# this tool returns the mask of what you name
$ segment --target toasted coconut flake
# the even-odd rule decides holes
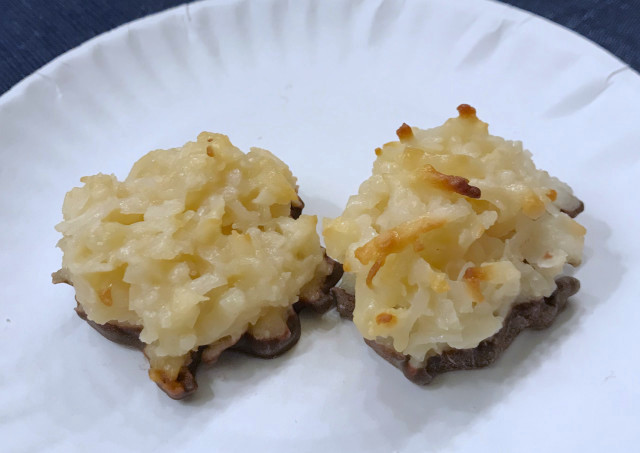
[[[469,290],[473,298],[473,301],[478,303],[484,301],[484,296],[481,290],[480,282],[489,280],[489,276],[486,270],[480,267],[471,267],[466,270],[464,274],[463,279],[466,283]]]
[[[368,286],[372,286],[373,279],[379,270],[384,264],[388,255],[399,252],[411,244],[415,244],[419,236],[432,230],[442,227],[446,222],[442,220],[433,220],[425,217],[404,223],[391,230],[385,232],[376,237],[355,251],[355,256],[361,263],[366,265],[373,260],[375,261],[368,273],[366,281]]]
[[[421,217],[421,218],[403,223],[394,228],[382,233],[355,251],[355,256],[361,263],[366,265],[374,259],[378,260],[392,253],[396,253],[400,251],[417,240],[420,235],[441,227],[446,224],[446,220],[436,219],[432,219],[428,217]]]
[[[477,119],[476,113],[477,113],[475,108],[467,104],[460,104],[457,108],[458,111],[461,118],[475,118]]]
[[[379,325],[385,325],[389,327],[394,326],[397,322],[397,318],[393,314],[385,313],[381,313],[376,316],[376,323]]]
[[[445,174],[438,171],[431,165],[427,164],[419,173],[421,177],[437,185],[445,190],[451,191],[470,198],[477,199],[481,198],[481,190],[477,187],[470,185],[468,179],[463,177]]]
[[[396,133],[401,142],[405,142],[410,140],[414,137],[413,132],[411,127],[405,123],[404,123],[397,129]]]

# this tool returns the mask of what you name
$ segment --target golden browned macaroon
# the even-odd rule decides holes
[[[232,145],[226,136],[204,132],[181,148],[152,151],[137,161],[125,181],[118,181],[114,175],[99,174],[82,178],[83,186],[72,190],[66,195],[63,207],[64,220],[55,228],[64,235],[58,244],[64,253],[61,270],[54,274],[54,282],[67,282],[75,288],[78,314],[109,339],[142,348],[150,363],[149,376],[172,398],[182,398],[196,391],[195,369],[200,362],[214,363],[224,350],[233,348],[262,357],[274,357],[296,344],[300,334],[300,324],[296,311],[307,305],[320,312],[332,305],[329,290],[341,276],[341,267],[326,257],[316,232],[316,216],[301,215],[303,204],[297,194],[296,180],[286,165],[267,150],[253,148],[247,155]]]
[[[581,260],[585,229],[573,219],[584,208],[568,186],[535,166],[530,155],[519,142],[509,141],[489,134],[487,124],[479,120],[473,107],[461,104],[458,116],[433,129],[423,130],[403,124],[396,132],[400,140],[377,149],[372,176],[361,184],[358,194],[351,197],[342,215],[334,219],[325,219],[323,231],[328,255],[343,264],[345,272],[340,288],[332,289],[342,315],[351,317],[368,344],[400,369],[413,381],[424,384],[441,372],[485,366],[494,361],[522,329],[547,327],[579,286],[577,280],[562,275],[565,264],[577,266]]]

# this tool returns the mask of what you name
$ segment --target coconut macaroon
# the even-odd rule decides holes
[[[223,351],[231,347],[262,357],[274,357],[296,344],[300,334],[299,320],[294,308],[310,305],[318,311],[327,310],[332,302],[327,290],[340,278],[341,268],[325,256],[316,231],[316,216],[300,215],[303,205],[297,194],[296,180],[286,165],[267,150],[253,148],[247,155],[232,145],[226,136],[204,132],[181,148],[152,151],[136,162],[126,179],[120,183],[114,175],[99,174],[82,178],[84,185],[67,193],[63,207],[63,221],[55,228],[64,235],[58,244],[64,253],[61,270],[54,274],[54,282],[67,282],[75,288],[78,314],[110,339],[142,348],[150,363],[149,376],[172,398],[182,398],[196,390],[195,369],[200,361],[213,363]]]
[[[342,263],[346,272],[340,287],[333,290],[341,314],[351,317],[368,344],[417,382],[428,383],[437,373],[464,368],[474,368],[490,364],[524,327],[543,328],[550,324],[569,296],[578,290],[578,281],[570,277],[558,279],[567,263],[573,266],[580,264],[586,230],[572,218],[584,208],[566,184],[535,167],[529,152],[523,149],[521,142],[510,141],[488,134],[488,125],[477,118],[475,108],[461,104],[458,116],[433,129],[423,130],[403,124],[397,132],[400,141],[389,143],[377,149],[372,176],[361,185],[357,195],[351,197],[342,215],[335,219],[325,219],[323,231],[328,255]]]

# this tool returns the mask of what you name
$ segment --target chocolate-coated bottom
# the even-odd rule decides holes
[[[416,367],[411,364],[409,356],[399,353],[392,347],[380,344],[373,340],[364,339],[366,343],[382,357],[401,370],[408,379],[418,384],[423,385],[429,384],[437,375],[451,371],[460,370],[469,370],[485,367],[495,362],[513,341],[521,331],[527,328],[537,330],[549,327],[566,305],[568,298],[576,293],[580,286],[578,279],[566,276],[556,280],[557,288],[551,296],[538,300],[514,305],[505,319],[503,326],[498,332],[489,338],[479,343],[477,347],[465,349],[450,349],[428,358],[423,366]],[[354,297],[339,288],[333,288],[331,292],[341,316],[353,319]]]
[[[225,350],[236,350],[259,358],[274,358],[284,353],[293,347],[299,340],[301,333],[301,327],[299,317],[295,311],[291,309],[287,321],[288,331],[281,336],[267,339],[257,339],[247,331],[236,343],[230,342],[221,348],[215,347],[203,346],[192,352],[189,361],[181,369],[176,380],[165,380],[158,376],[154,380],[167,395],[174,399],[183,399],[196,391],[198,386],[195,377],[196,371],[200,363],[214,363]],[[139,338],[141,327],[113,321],[105,324],[99,324],[89,320],[82,307],[78,304],[75,310],[79,316],[83,319],[92,327],[106,338],[114,342],[144,350],[145,345]]]

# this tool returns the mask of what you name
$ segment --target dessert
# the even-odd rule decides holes
[[[383,357],[402,370],[409,379],[421,384],[429,383],[437,374],[458,369],[478,368],[492,363],[523,328],[543,328],[549,325],[580,286],[576,279],[562,275],[566,263],[575,266],[580,264],[586,230],[572,218],[584,209],[568,185],[536,168],[529,153],[520,143],[489,135],[488,125],[477,118],[475,109],[465,104],[458,107],[459,116],[434,129],[423,130],[403,124],[397,131],[399,140],[377,148],[372,176],[361,184],[357,195],[351,197],[342,215],[334,219],[325,219],[323,229],[328,255],[343,264],[345,273],[339,287],[332,290],[339,311],[345,317],[351,317],[367,343]]]
[[[342,268],[325,255],[316,232],[316,217],[301,214],[304,205],[298,196],[296,181],[287,166],[268,151],[254,148],[246,154],[234,147],[225,135],[202,132],[195,141],[176,149],[152,151],[137,161],[125,181],[118,181],[114,175],[99,174],[82,178],[84,185],[67,193],[63,207],[63,221],[55,228],[64,235],[57,245],[63,250],[62,269],[53,274],[54,283],[64,282],[74,285],[78,315],[109,339],[141,348],[150,363],[149,377],[172,398],[181,399],[196,391],[195,370],[200,362],[214,363],[223,351],[232,348],[261,357],[274,357],[291,348],[300,336],[300,324],[297,312],[307,306],[319,312],[328,309],[332,302],[328,290],[340,279]]]

